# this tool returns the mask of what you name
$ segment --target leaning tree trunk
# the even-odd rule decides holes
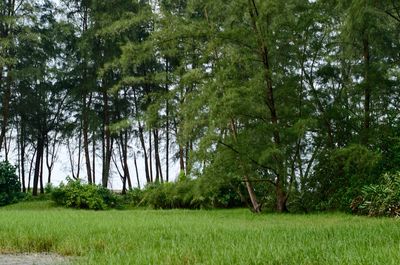
[[[243,181],[245,182],[246,188],[252,204],[252,211],[256,213],[262,212],[261,211],[261,206],[258,201],[256,194],[255,194],[253,185],[248,175],[248,171],[246,166],[242,160],[242,158],[238,154],[239,165],[243,172]],[[231,120],[230,127],[233,137],[235,143],[238,143],[237,132],[237,127],[234,120],[232,118]]]

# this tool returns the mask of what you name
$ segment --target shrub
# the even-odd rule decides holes
[[[189,209],[212,208],[230,208],[244,205],[239,195],[231,183],[226,183],[224,182],[211,184],[208,179],[203,176],[197,179],[185,178],[187,179],[181,179],[176,182],[172,182],[160,184],[150,184],[142,192],[138,198],[139,204],[145,206],[149,206],[156,209],[163,209],[182,208]]]
[[[143,190],[142,190],[138,188],[134,188],[136,189],[129,190],[126,194],[122,196],[123,200],[123,204],[126,205],[138,206],[142,206],[143,202]]]
[[[2,161],[4,162],[0,162],[0,206],[1,206],[15,202],[22,198],[22,193],[20,192],[21,186],[18,177],[15,172],[16,172],[16,168],[6,161]]]
[[[368,185],[363,187],[361,191],[361,195],[353,199],[351,206],[354,213],[363,214],[371,216],[383,216],[400,217],[400,172],[392,174],[385,174],[381,183],[377,185]]]
[[[378,180],[376,177],[376,168],[381,158],[379,153],[372,151],[361,145],[349,145],[348,147],[340,148],[322,153],[317,157],[318,161],[312,174],[304,181],[304,192],[308,194],[302,194],[302,203],[311,211],[315,210],[319,211],[330,210],[336,210],[349,211],[349,205],[353,199],[360,193],[362,187],[366,185],[375,184]]]
[[[58,188],[53,188],[51,195],[51,197],[57,204],[72,208],[88,209],[101,210],[116,206],[117,198],[112,192],[107,189],[100,186],[91,185],[87,184],[83,184],[80,180],[73,180],[67,177],[67,185],[61,183]]]

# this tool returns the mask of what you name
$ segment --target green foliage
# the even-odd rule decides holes
[[[354,197],[359,193],[361,188],[365,185],[378,182],[379,178],[376,175],[375,170],[382,156],[372,151],[361,145],[351,145],[348,147],[337,149],[327,153],[322,154],[319,158],[319,162],[315,169],[314,173],[307,182],[307,189],[302,196],[302,201],[309,210],[330,210],[337,209],[349,211],[349,206]]]
[[[126,206],[132,206],[136,207],[141,206],[141,205],[143,202],[143,197],[144,191],[138,188],[134,188],[136,189],[128,190],[126,194],[122,196],[122,204]]]
[[[51,199],[59,205],[60,205],[72,208],[102,210],[116,206],[117,198],[112,192],[107,189],[100,186],[91,185],[87,184],[83,184],[80,180],[73,180],[69,178],[66,180],[68,181],[65,186],[62,182],[58,188],[54,188],[51,194]]]
[[[15,202],[22,198],[21,193],[21,185],[17,175],[16,174],[16,168],[7,161],[2,161],[4,162],[0,162],[0,206],[1,206]]]
[[[361,195],[355,198],[352,203],[351,207],[353,211],[359,214],[363,214],[371,216],[381,216],[400,217],[400,172],[390,174],[385,174],[380,184],[374,185],[375,184],[368,185],[363,187],[361,191]]]
[[[232,183],[226,182],[210,182],[210,179],[202,177],[198,179],[191,179],[181,180],[177,182],[172,182],[160,184],[154,184],[148,185],[141,195],[142,197],[138,205],[139,206],[149,206],[156,209],[164,209],[183,208],[187,209],[214,208],[228,208],[244,206],[245,204],[242,202],[241,197],[236,190],[232,188]],[[134,192],[135,196],[138,193]],[[138,201],[136,197],[135,200]]]

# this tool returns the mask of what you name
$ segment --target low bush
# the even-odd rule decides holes
[[[148,185],[139,195],[136,191],[136,201],[139,206],[148,206],[157,209],[163,209],[182,208],[189,209],[212,208],[229,208],[241,206],[244,206],[240,196],[230,184],[222,183],[211,185],[207,183],[207,179],[201,178],[196,179],[182,178],[176,182],[162,183],[156,184],[156,183]]]
[[[116,207],[117,205],[117,200],[116,196],[112,192],[107,189],[100,186],[91,185],[82,183],[80,180],[74,180],[67,178],[67,184],[61,183],[59,187],[55,188],[52,188],[51,197],[53,201],[60,205],[72,208],[102,210],[109,208]]]
[[[0,206],[1,206],[16,202],[24,196],[21,192],[21,185],[17,175],[16,174],[16,168],[6,161],[2,161],[4,162],[0,162]]]
[[[385,174],[381,183],[377,185],[368,185],[363,187],[361,191],[361,195],[353,199],[351,206],[352,210],[356,213],[361,214],[372,216],[381,216],[400,217],[400,172],[390,174]]]

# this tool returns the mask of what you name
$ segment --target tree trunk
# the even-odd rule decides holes
[[[145,142],[144,137],[143,126],[142,128],[140,121],[139,123],[139,135],[141,146],[143,151],[143,155],[145,167],[145,171],[146,179],[147,183],[151,183],[151,180],[149,171],[148,156]]]
[[[82,112],[83,125],[82,123],[83,131],[83,140],[84,150],[86,169],[88,183],[91,184],[93,183],[91,166],[89,148],[89,142],[88,129],[89,125],[88,116],[88,108],[90,105],[91,99],[91,95],[89,98],[89,102],[87,105],[86,100],[86,93],[85,93],[82,100],[83,106]]]
[[[2,109],[2,116],[3,118],[1,126],[0,139],[0,151],[3,146],[8,124],[10,107],[11,93],[11,80],[10,71],[11,69],[9,67],[8,72],[7,81],[4,92],[3,96]]]
[[[96,171],[95,173],[96,165],[96,140],[94,132],[92,135],[92,171],[92,180],[93,184],[96,184]]]
[[[166,93],[166,182],[169,182],[169,74],[169,62],[167,57],[166,60],[166,83],[165,87]]]
[[[40,182],[40,194],[44,194],[44,190],[43,175],[44,159],[44,147],[43,149],[43,153],[41,157],[40,166],[40,178],[39,176]]]
[[[109,127],[110,123],[109,108],[108,103],[109,105],[109,100],[108,95],[106,90],[103,94],[104,106],[104,121],[103,132],[104,136],[103,151],[103,160],[102,181],[102,186],[106,188],[107,188],[108,184],[110,168],[111,158],[111,136]]]
[[[254,191],[254,188],[248,176],[248,172],[247,168],[244,164],[240,155],[238,155],[239,165],[243,171],[243,179],[245,183],[247,191],[251,201],[252,205],[252,211],[256,213],[262,212],[261,211],[261,206],[258,202],[256,195]],[[237,127],[234,120],[232,118],[231,121],[230,126],[235,143],[238,143],[237,132]]]
[[[253,30],[257,40],[259,49],[259,55],[264,67],[264,78],[266,83],[265,96],[265,103],[269,112],[270,120],[273,127],[273,141],[276,148],[279,149],[281,141],[280,138],[278,116],[275,103],[274,95],[274,91],[272,82],[270,65],[269,56],[269,52],[265,42],[262,29],[259,28],[257,20],[259,19],[259,14],[254,0],[249,0],[249,11],[252,23]],[[281,158],[277,157],[276,159],[277,169],[276,168],[277,174],[275,184],[275,191],[277,198],[277,208],[278,212],[283,212],[285,209],[287,207],[281,204],[286,204],[287,195],[284,189],[286,183],[285,176],[284,163]]]
[[[369,41],[367,36],[363,40],[363,47],[364,71],[364,122],[362,139],[362,143],[366,145],[369,141],[370,120],[370,116],[371,96],[371,89],[369,80],[370,64],[370,56]]]
[[[186,174],[185,171],[184,153],[184,149],[180,144],[179,147],[179,157],[180,167],[180,171]]]
[[[127,131],[125,130],[126,131],[120,133],[120,143],[122,159],[121,162],[123,170],[123,189],[122,191],[124,195],[126,192],[126,184],[127,186],[127,183],[130,188],[132,187],[131,183],[130,176],[128,161],[128,140]]]
[[[153,159],[152,154],[152,140],[151,129],[149,132],[149,163],[150,179],[152,183],[154,181],[153,174],[152,159]]]
[[[31,159],[30,160],[29,174],[28,177],[28,189],[26,190],[30,191],[30,186],[32,173],[33,165],[37,151],[37,149],[35,149]]]
[[[139,119],[138,121],[139,137],[141,145],[143,152],[145,168],[145,172],[147,184],[151,182],[148,164],[148,158],[146,146],[144,136],[144,129]],[[138,115],[138,104],[135,90],[133,90],[134,95],[134,99],[135,109],[136,115]]]
[[[22,188],[24,193],[26,192],[25,173],[25,147],[26,149],[25,142],[25,132],[24,125],[21,121],[20,138],[20,158],[21,172]]]
[[[154,145],[155,151],[154,149],[155,154],[156,170],[156,182],[160,182],[163,183],[163,177],[162,173],[161,162],[159,154],[159,140],[158,131],[156,128],[154,131],[153,129],[154,139]]]
[[[33,189],[32,194],[33,196],[37,196],[38,194],[39,183],[40,179],[41,163],[43,155],[44,149],[44,137],[41,135],[39,135],[37,141],[36,158],[34,171],[33,182]]]
[[[134,152],[134,164],[136,173],[136,177],[139,190],[140,189],[141,189],[139,177],[137,162],[136,155]]]

